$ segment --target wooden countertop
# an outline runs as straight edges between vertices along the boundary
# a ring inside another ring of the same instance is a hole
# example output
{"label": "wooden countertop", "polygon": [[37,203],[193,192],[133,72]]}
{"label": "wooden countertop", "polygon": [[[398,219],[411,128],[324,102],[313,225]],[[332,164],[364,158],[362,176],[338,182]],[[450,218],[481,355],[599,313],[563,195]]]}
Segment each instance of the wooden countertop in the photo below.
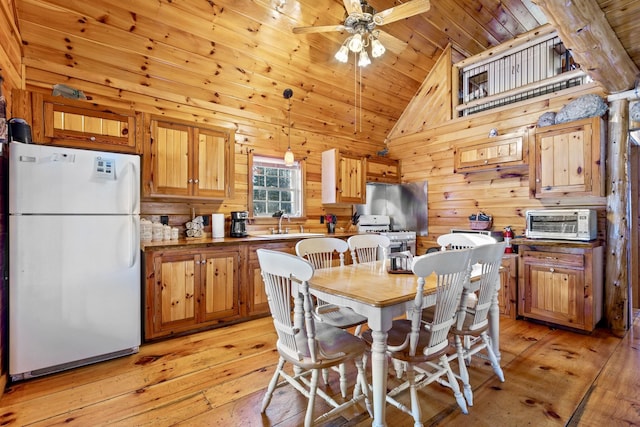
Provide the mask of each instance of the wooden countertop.
{"label": "wooden countertop", "polygon": [[304,238],[323,237],[329,237],[346,238],[360,233],[355,232],[337,232],[332,234],[322,233],[313,233],[317,236],[311,235],[306,237],[298,235],[299,233],[284,234],[262,235],[258,236],[254,235],[250,235],[246,237],[235,237],[213,238],[209,236],[201,238],[181,238],[177,240],[169,240],[145,242],[141,242],[141,251],[148,251],[166,249],[180,249],[202,247],[208,247],[225,246],[241,244],[245,244],[267,243],[289,241],[297,241]]}
{"label": "wooden countertop", "polygon": [[577,248],[591,248],[601,246],[602,242],[598,239],[590,241],[557,240],[545,239],[515,238],[511,240],[512,245],[546,246],[554,247]]}

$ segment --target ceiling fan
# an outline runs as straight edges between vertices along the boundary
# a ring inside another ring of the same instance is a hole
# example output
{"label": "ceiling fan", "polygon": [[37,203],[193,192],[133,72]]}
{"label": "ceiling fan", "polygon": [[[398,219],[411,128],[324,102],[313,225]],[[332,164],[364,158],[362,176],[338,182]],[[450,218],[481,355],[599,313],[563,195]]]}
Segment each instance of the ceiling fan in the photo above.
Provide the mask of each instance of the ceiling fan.
{"label": "ceiling fan", "polygon": [[377,27],[422,13],[427,12],[430,8],[430,0],[411,0],[397,6],[378,12],[364,0],[343,0],[347,15],[343,24],[336,25],[300,27],[293,28],[293,33],[297,34],[346,31],[352,35],[347,38],[334,57],[339,61],[347,63],[349,52],[359,55],[358,65],[362,67],[370,63],[366,48],[371,45],[371,55],[375,58],[381,56],[385,51],[385,46],[395,53],[399,53],[406,48],[407,43],[375,27]]}

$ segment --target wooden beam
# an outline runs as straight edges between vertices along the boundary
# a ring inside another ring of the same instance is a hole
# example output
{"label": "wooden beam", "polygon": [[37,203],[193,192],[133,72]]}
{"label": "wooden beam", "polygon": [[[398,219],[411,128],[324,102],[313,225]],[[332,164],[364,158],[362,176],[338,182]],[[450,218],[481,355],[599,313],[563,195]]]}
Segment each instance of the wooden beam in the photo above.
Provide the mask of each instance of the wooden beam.
{"label": "wooden beam", "polygon": [[575,60],[592,78],[600,83],[610,93],[620,92],[632,88],[639,72],[638,68],[629,56],[606,19],[596,0],[567,1],[563,0],[534,0],[546,16],[552,26],[556,28],[561,39],[565,45],[571,52]]}
{"label": "wooden beam", "polygon": [[609,111],[609,121],[607,143],[607,204],[606,208],[607,216],[607,247],[605,265],[605,314],[612,332],[615,336],[623,336],[630,326],[629,311],[629,291],[630,283],[627,270],[628,248],[630,234],[628,212],[628,194],[629,178],[627,165],[629,160],[628,133],[628,100],[623,99],[610,102]]}

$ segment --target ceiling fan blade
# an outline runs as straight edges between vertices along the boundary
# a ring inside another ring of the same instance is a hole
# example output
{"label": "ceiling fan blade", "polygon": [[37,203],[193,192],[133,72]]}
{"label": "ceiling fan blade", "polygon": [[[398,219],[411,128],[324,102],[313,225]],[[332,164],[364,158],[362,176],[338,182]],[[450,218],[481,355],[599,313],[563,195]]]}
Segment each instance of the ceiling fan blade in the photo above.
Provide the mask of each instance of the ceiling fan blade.
{"label": "ceiling fan blade", "polygon": [[430,0],[411,0],[406,3],[384,10],[374,15],[373,19],[376,25],[383,25],[419,14],[426,12],[430,9]]}
{"label": "ceiling fan blade", "polygon": [[401,53],[407,46],[409,44],[388,33],[384,31],[376,29],[375,31],[379,40],[383,45],[387,49],[397,54]]}
{"label": "ceiling fan blade", "polygon": [[298,34],[314,33],[329,32],[337,31],[338,32],[345,30],[345,26],[341,24],[340,25],[320,26],[298,27],[293,28],[293,33]]}
{"label": "ceiling fan blade", "polygon": [[343,0],[344,5],[348,15],[350,15],[354,13],[362,15],[363,11],[359,0]]}

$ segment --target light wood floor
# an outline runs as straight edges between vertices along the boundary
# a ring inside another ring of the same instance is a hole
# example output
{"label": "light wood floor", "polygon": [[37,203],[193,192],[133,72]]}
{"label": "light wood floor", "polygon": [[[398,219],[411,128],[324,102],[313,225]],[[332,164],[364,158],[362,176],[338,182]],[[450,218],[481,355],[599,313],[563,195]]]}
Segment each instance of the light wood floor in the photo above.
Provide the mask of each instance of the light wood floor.
{"label": "light wood floor", "polygon": [[[123,426],[302,426],[305,400],[289,386],[278,390],[264,416],[260,414],[260,405],[264,390],[273,372],[278,355],[274,348],[275,336],[270,317],[234,326],[142,346],[139,354],[12,385],[0,400],[0,425],[33,426],[69,425],[74,426],[118,425]],[[421,391],[426,425],[469,426],[619,426],[640,425],[640,317],[636,316],[632,330],[622,339],[611,336],[606,330],[598,330],[590,335],[573,333],[519,320],[501,319],[501,350],[506,382],[500,383],[487,365],[475,361],[471,370],[476,402],[467,415],[461,414],[449,390],[439,385],[430,385]],[[330,426],[366,426],[372,423],[363,408],[357,408],[325,425]],[[392,407],[388,407],[387,414],[390,426],[412,426],[412,419]],[[334,392],[339,390],[334,373],[328,386]]]}

